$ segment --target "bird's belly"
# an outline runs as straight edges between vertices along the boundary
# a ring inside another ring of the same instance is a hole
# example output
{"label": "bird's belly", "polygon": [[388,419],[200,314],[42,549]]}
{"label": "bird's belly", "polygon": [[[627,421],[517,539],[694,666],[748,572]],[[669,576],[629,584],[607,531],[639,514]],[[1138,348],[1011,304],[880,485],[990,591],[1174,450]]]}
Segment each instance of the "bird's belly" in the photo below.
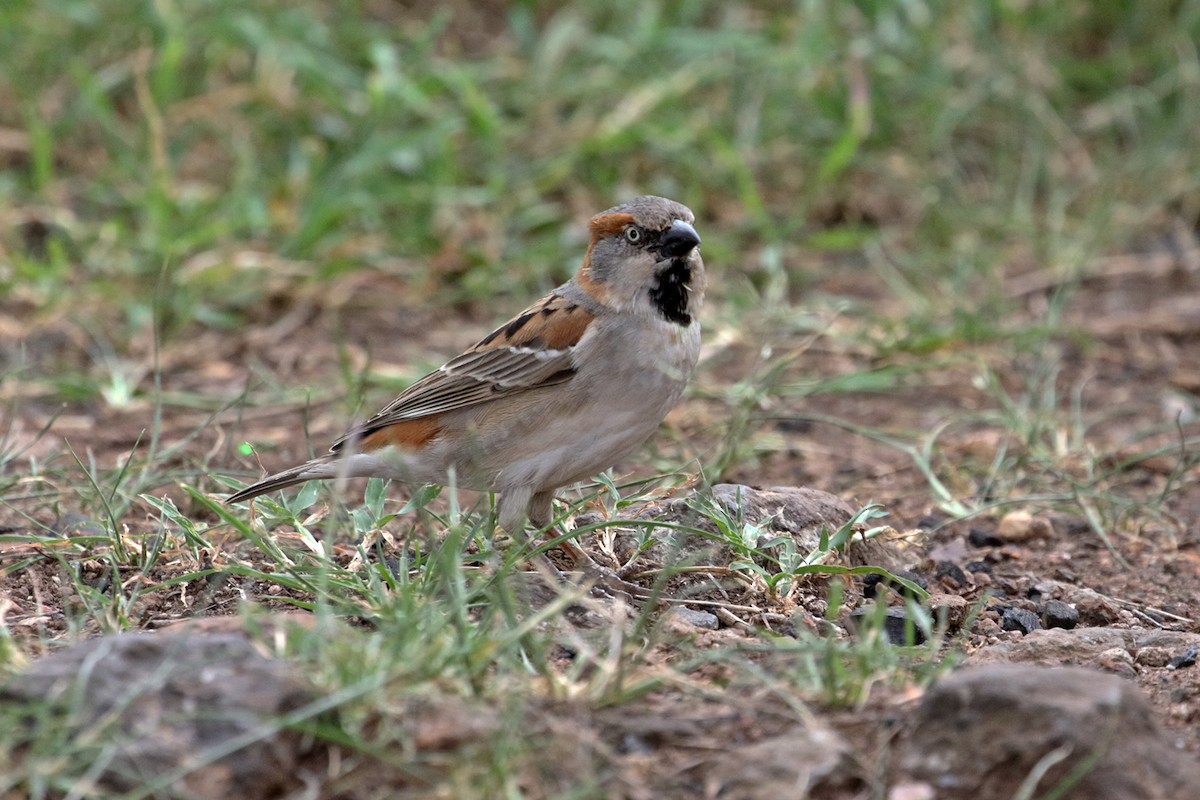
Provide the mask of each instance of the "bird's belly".
{"label": "bird's belly", "polygon": [[669,380],[660,375],[652,379],[643,379],[641,374],[620,376],[615,380],[584,380],[576,393],[545,392],[519,416],[493,428],[503,436],[480,451],[500,455],[502,460],[487,460],[487,476],[490,487],[500,492],[515,486],[531,486],[538,490],[551,489],[589,478],[613,466],[633,452],[651,436],[682,394],[688,376],[680,369]]}
{"label": "bird's belly", "polygon": [[652,435],[669,409],[668,405],[621,412],[598,410],[603,416],[583,410],[568,417],[556,419],[554,423],[530,430],[509,451],[512,457],[505,464],[497,464],[491,484],[498,492],[514,486],[532,486],[539,490],[555,488],[589,478],[612,466],[633,452]]}

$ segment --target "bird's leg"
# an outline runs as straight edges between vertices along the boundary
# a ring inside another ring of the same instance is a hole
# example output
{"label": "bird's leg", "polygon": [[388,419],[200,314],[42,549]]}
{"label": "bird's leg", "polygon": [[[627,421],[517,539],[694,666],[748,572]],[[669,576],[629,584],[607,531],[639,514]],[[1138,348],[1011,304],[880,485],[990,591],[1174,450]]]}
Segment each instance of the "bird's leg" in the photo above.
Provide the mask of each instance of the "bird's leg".
{"label": "bird's leg", "polygon": [[647,599],[649,595],[645,588],[624,580],[613,570],[600,564],[582,547],[557,526],[551,526],[553,491],[535,493],[529,502],[528,515],[530,523],[539,529],[545,529],[548,535],[557,540],[556,545],[564,551],[576,567],[582,569],[586,575],[593,577],[597,585],[606,589],[640,599]]}
{"label": "bird's leg", "polygon": [[[527,537],[523,534],[527,521],[532,522],[536,513],[530,508],[534,495],[531,489],[522,487],[507,490],[498,498],[497,524],[518,542],[527,543]],[[551,585],[563,582],[567,582],[561,570],[543,553],[534,552],[526,561]],[[547,503],[545,508],[547,519],[550,507]],[[544,523],[535,523],[540,527],[544,527]],[[538,513],[543,509],[539,504]]]}

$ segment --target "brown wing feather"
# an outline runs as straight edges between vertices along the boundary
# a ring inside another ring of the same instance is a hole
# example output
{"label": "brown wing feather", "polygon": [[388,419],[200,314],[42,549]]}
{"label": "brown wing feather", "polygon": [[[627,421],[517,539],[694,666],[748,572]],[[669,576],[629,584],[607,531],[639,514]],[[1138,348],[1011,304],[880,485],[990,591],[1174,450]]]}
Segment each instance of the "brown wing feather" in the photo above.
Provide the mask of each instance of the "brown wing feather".
{"label": "brown wing feather", "polygon": [[[574,375],[573,348],[582,338],[594,317],[589,311],[557,294],[551,294],[491,333],[465,352],[410,386],[375,416],[333,444],[332,451],[337,453],[350,439],[357,439],[364,451],[395,442],[393,438],[408,442],[418,431],[407,424],[402,436],[394,437],[385,431],[389,426],[425,419],[450,411],[494,400],[501,397],[569,381]],[[416,438],[425,437],[420,444],[437,434],[425,425]]]}

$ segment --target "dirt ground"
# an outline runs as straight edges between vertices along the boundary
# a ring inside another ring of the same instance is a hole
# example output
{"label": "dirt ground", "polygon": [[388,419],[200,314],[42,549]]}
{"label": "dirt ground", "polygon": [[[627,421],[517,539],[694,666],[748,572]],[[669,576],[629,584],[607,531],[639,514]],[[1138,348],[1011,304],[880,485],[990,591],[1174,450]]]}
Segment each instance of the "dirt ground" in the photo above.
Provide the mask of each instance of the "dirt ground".
{"label": "dirt ground", "polygon": [[[896,530],[921,530],[907,556],[938,592],[958,594],[972,604],[993,596],[967,636],[967,651],[1022,637],[1000,626],[1003,606],[1028,604],[1050,585],[1089,589],[1099,598],[1079,623],[1200,632],[1200,457],[1196,450],[1196,397],[1200,390],[1200,249],[1109,258],[1078,288],[1066,308],[1067,337],[1005,363],[1007,344],[972,347],[937,369],[917,369],[923,355],[894,355],[890,365],[911,368],[898,387],[773,400],[752,422],[758,452],[710,482],[815,487],[856,503],[881,502]],[[232,406],[219,412],[166,404],[158,444],[178,479],[150,489],[192,511],[179,481],[221,491],[202,471],[254,473],[256,460],[236,454],[236,444],[250,438],[269,469],[303,458],[338,435],[353,414],[330,389],[279,407],[233,406],[238,396],[258,393],[257,374],[271,374],[288,387],[331,387],[340,357],[385,377],[414,376],[486,331],[498,316],[490,310],[463,308],[456,316],[391,305],[404,288],[379,275],[351,277],[322,297],[288,297],[245,332],[204,331],[161,352],[163,393],[220,398]],[[85,460],[108,468],[127,459],[137,440],[145,453],[152,405],[145,399],[116,410],[95,403],[61,406],[34,380],[2,390],[16,412],[12,427],[16,442],[34,442],[27,457],[62,465],[67,442]],[[65,635],[71,596],[59,564],[39,546],[5,544],[0,563],[21,568],[4,575],[5,622],[30,645]],[[758,343],[735,336],[709,346],[698,392],[668,419],[674,434],[653,444],[660,456],[700,458],[720,435],[726,406],[710,397],[738,378]],[[972,498],[989,489],[976,483],[993,462],[1022,473],[1004,497],[1029,498],[956,522],[934,504],[929,483],[908,454],[881,441],[817,419],[821,415],[914,440],[950,422],[938,437],[934,468],[953,495]],[[1200,667],[1094,664],[1130,678],[1149,695],[1160,720],[1187,750],[1200,755]],[[142,628],[154,628],[186,616],[234,614],[243,593],[271,606],[276,588],[229,581],[149,593],[133,615]],[[0,510],[0,532],[23,533],[45,528],[85,535],[92,523],[76,514],[74,487],[28,478]],[[989,366],[1010,398],[1023,395],[1043,362],[1053,364],[1047,427],[1037,433],[1054,460],[1020,459],[1022,431],[1003,425],[995,390],[979,385],[980,365]],[[797,349],[789,380],[860,373],[875,366],[870,355],[847,352],[831,337],[774,343],[775,352]],[[25,345],[32,363],[86,365],[79,330],[66,319],[47,321],[28,333]],[[898,700],[883,689],[864,709],[828,714],[831,723],[855,741],[881,746]],[[883,287],[864,274],[830,270],[808,292],[857,296],[881,320],[893,313]],[[1015,508],[1029,508],[1052,526],[1033,539],[975,546],[967,538],[996,532],[1001,516]],[[1036,273],[1011,280],[1007,290],[1024,304],[1031,325],[1058,284]],[[133,533],[154,529],[157,514],[139,503],[122,523]],[[150,578],[161,581],[205,566],[164,558],[171,566]],[[593,721],[602,735],[617,736],[626,722],[597,713]],[[938,561],[976,565],[965,576],[938,572]],[[387,400],[388,389],[368,386],[368,406]],[[148,338],[134,344],[133,362],[148,355]],[[1086,514],[1089,508],[1109,541],[1107,546]],[[91,580],[107,580],[97,564]],[[729,726],[750,724],[733,715]],[[244,553],[248,543],[227,541]],[[1068,502],[1072,489],[1083,503]]]}

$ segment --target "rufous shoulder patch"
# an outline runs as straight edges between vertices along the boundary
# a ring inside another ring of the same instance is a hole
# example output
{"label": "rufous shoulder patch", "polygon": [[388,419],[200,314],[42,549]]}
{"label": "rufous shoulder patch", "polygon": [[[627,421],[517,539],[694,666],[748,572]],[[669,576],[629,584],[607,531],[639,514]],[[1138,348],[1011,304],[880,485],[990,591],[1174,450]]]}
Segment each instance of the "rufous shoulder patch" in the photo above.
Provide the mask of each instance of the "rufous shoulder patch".
{"label": "rufous shoulder patch", "polygon": [[402,450],[415,450],[433,439],[441,430],[438,415],[403,420],[389,424],[364,436],[358,446],[361,452],[370,452],[389,446],[394,446]]}
{"label": "rufous shoulder patch", "polygon": [[589,311],[553,293],[544,300],[527,309],[505,325],[496,329],[472,348],[475,352],[503,347],[526,347],[556,349],[565,349],[577,344],[594,318]]}

